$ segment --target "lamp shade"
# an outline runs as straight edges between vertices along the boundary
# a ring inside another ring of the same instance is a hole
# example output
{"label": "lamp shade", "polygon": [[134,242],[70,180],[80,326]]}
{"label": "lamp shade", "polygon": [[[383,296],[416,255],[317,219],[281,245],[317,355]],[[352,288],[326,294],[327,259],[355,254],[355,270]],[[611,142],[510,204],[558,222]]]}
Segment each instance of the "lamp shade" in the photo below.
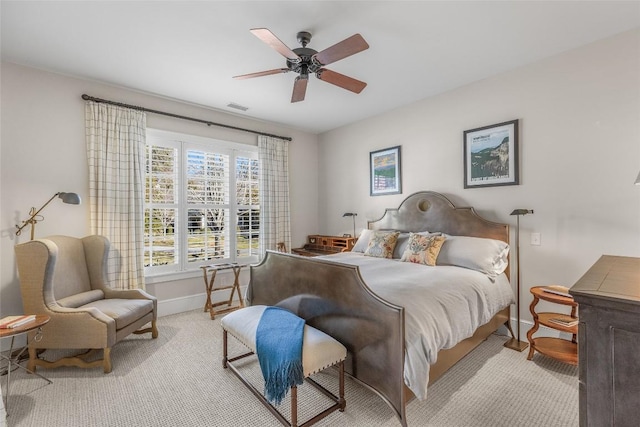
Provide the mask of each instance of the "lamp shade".
{"label": "lamp shade", "polygon": [[640,172],[639,172],[637,177],[635,181],[635,185],[640,185]]}
{"label": "lamp shade", "polygon": [[76,205],[81,204],[81,200],[80,196],[76,193],[72,193],[60,192],[58,196],[58,197],[62,199],[63,203]]}
{"label": "lamp shade", "polygon": [[512,215],[523,215],[532,214],[535,212],[531,209],[515,209],[509,214]]}

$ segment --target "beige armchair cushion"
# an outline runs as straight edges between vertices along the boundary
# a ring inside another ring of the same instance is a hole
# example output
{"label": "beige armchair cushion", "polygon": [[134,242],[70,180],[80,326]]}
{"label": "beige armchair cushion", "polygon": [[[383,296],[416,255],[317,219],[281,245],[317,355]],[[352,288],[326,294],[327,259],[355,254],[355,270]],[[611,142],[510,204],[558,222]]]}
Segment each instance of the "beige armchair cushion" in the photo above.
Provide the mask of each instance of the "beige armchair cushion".
{"label": "beige armchair cushion", "polygon": [[77,308],[91,303],[98,300],[104,299],[104,292],[101,290],[93,290],[84,292],[66,297],[61,299],[57,299],[57,302],[60,306],[68,308]]}
{"label": "beige armchair cushion", "polygon": [[135,299],[103,299],[95,301],[78,308],[95,308],[116,321],[116,331],[130,325],[139,319],[143,318],[146,314],[152,314],[154,308],[153,301],[149,300]]}

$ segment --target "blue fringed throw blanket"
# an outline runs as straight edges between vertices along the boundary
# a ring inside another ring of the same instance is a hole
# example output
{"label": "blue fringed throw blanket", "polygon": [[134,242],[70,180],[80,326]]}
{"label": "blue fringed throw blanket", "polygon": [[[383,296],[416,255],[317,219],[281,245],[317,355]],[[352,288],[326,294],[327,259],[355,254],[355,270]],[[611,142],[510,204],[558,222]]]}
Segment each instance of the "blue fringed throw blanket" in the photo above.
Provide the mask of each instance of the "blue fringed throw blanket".
{"label": "blue fringed throw blanket", "polygon": [[267,400],[279,405],[291,387],[302,384],[304,380],[304,374],[302,364],[302,351],[305,320],[300,318],[288,311],[277,307],[267,307],[263,313],[259,322],[256,333],[256,348],[261,369],[265,382],[265,388],[264,393]]}

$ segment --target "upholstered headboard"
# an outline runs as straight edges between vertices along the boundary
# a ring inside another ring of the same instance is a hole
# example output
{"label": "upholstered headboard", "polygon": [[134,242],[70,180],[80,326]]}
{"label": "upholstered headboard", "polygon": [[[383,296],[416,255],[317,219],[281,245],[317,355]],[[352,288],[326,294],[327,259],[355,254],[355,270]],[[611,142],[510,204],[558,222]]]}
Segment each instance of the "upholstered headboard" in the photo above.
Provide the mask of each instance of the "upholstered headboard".
{"label": "upholstered headboard", "polygon": [[[374,230],[393,230],[409,232],[429,231],[434,232],[442,232],[450,235],[489,238],[509,243],[509,225],[490,221],[480,217],[472,207],[457,207],[442,194],[429,191],[422,191],[410,195],[402,202],[398,208],[387,208],[379,220],[368,221],[368,228]],[[506,272],[509,277],[509,267]]]}

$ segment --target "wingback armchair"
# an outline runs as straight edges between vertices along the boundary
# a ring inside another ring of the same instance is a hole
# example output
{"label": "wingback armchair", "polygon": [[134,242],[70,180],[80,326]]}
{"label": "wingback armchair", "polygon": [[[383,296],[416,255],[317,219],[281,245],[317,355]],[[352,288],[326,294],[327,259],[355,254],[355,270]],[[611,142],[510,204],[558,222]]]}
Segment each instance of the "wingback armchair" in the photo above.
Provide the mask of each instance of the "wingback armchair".
{"label": "wingback armchair", "polygon": [[[39,366],[50,368],[61,366],[96,367],[102,366],[105,374],[112,371],[110,352],[113,345],[132,333],[151,333],[152,338],[157,338],[157,299],[142,290],[114,290],[107,283],[107,258],[110,246],[109,240],[102,236],[93,235],[81,239],[67,236],[53,236],[16,245],[15,249],[23,304],[25,313],[48,315],[52,319],[42,329],[39,342],[34,340],[35,332],[31,332],[29,338],[29,357],[28,368],[33,371]],[[40,359],[36,356],[39,349],[84,349],[88,352],[75,356],[63,357],[53,362]],[[102,348],[103,359],[88,361],[89,356]],[[150,327],[141,328],[150,323]]]}

